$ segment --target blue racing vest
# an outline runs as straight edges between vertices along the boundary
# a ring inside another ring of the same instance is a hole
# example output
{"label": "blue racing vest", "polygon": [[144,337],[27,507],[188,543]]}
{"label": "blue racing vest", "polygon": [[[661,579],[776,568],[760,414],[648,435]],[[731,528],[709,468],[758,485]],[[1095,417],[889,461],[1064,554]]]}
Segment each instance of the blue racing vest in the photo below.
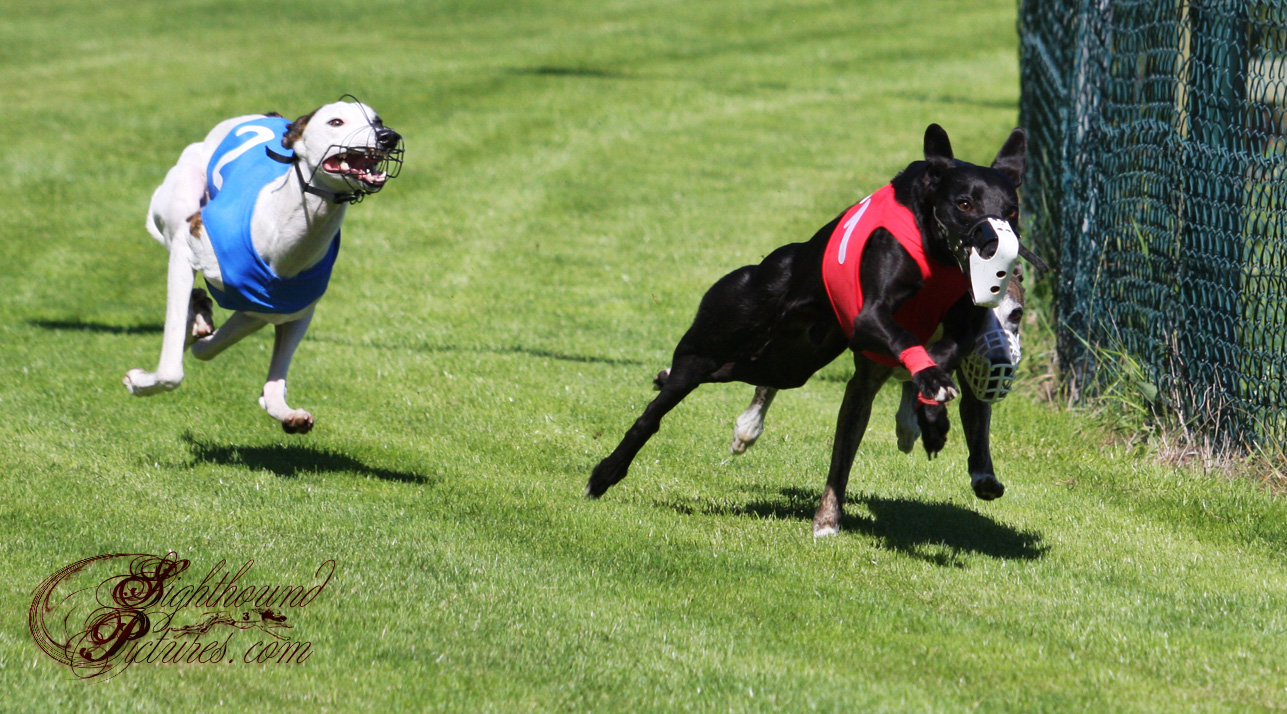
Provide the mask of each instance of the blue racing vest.
{"label": "blue racing vest", "polygon": [[300,311],[320,298],[326,290],[340,244],[340,235],[338,230],[325,257],[319,263],[305,271],[288,278],[278,277],[256,251],[251,236],[251,219],[257,198],[264,187],[290,170],[295,151],[283,148],[281,143],[289,122],[282,117],[265,117],[243,123],[233,128],[214,152],[207,167],[207,186],[209,201],[201,211],[204,230],[211,243],[218,262],[224,286],[223,291],[207,285],[218,304],[225,309],[266,313],[287,314]]}

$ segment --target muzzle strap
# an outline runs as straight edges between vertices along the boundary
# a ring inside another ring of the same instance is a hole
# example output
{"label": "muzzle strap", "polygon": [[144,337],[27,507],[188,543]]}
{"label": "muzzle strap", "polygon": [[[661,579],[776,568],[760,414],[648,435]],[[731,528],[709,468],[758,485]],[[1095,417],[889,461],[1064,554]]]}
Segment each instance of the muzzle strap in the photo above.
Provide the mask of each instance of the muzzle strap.
{"label": "muzzle strap", "polygon": [[268,157],[273,160],[280,163],[287,164],[295,163],[296,159],[293,152],[289,155],[276,152],[269,146],[265,146],[265,151]]}
{"label": "muzzle strap", "polygon": [[1046,272],[1050,271],[1050,267],[1042,259],[1021,243],[1019,247],[1019,255],[1029,262],[1035,269],[1042,272]]}
{"label": "muzzle strap", "polygon": [[316,187],[310,184],[303,176],[298,161],[293,161],[295,172],[303,191],[310,194],[318,196],[333,203],[357,203],[361,198],[360,194],[354,193],[340,194]]}

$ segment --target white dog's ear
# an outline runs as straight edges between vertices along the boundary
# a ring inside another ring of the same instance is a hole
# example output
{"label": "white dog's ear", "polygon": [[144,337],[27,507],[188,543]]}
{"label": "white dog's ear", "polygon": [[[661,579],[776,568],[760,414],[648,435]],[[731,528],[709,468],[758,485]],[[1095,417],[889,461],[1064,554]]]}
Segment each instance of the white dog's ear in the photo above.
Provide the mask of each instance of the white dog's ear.
{"label": "white dog's ear", "polygon": [[282,140],[283,147],[288,149],[293,148],[293,144],[300,139],[309,122],[317,110],[315,110],[300,117],[288,125],[287,131]]}

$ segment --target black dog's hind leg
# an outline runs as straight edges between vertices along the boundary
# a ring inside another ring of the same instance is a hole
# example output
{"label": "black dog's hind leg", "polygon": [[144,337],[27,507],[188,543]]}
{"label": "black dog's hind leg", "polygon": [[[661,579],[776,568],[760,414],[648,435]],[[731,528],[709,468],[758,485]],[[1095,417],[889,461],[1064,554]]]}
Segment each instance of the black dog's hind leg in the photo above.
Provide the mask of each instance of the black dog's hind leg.
{"label": "black dog's hind leg", "polygon": [[643,413],[628,430],[622,440],[612,453],[596,466],[588,482],[585,493],[587,497],[597,498],[626,477],[630,466],[639,451],[659,429],[662,418],[703,382],[717,366],[711,359],[697,357],[677,358],[671,369],[659,374],[654,383],[661,391],[645,409]]}
{"label": "black dog's hind leg", "polygon": [[855,353],[855,373],[848,383],[838,417],[828,478],[819,507],[813,521],[813,531],[815,538],[838,534],[843,514],[843,506],[847,484],[853,461],[867,427],[874,397],[893,370]]}
{"label": "black dog's hind leg", "polygon": [[965,380],[961,380],[964,388],[960,403],[960,417],[968,448],[968,466],[971,478],[971,485],[978,499],[991,500],[1001,497],[1004,493],[1005,487],[995,476],[990,451],[990,430],[991,404],[981,401],[975,396]]}

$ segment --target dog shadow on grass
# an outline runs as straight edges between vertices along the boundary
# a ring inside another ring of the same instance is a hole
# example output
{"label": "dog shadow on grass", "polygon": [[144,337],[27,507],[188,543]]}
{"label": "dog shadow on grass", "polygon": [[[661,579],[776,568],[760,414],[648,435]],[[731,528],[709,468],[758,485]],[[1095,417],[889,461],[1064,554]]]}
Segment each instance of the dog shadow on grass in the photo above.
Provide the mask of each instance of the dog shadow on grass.
{"label": "dog shadow on grass", "polygon": [[291,478],[314,473],[354,473],[361,476],[417,485],[430,484],[432,479],[419,474],[370,466],[347,455],[306,445],[293,444],[285,445],[250,446],[226,444],[216,444],[198,441],[188,433],[180,437],[188,446],[196,461],[268,471],[282,478]]}
{"label": "dog shadow on grass", "polygon": [[615,366],[647,367],[653,364],[643,360],[571,353],[514,344],[502,345],[471,345],[406,343],[360,340],[332,335],[309,336],[311,341],[343,345],[351,347],[398,351],[410,351],[426,353],[451,353],[509,355],[523,355],[539,359],[588,364],[602,364]]}
{"label": "dog shadow on grass", "polygon": [[[886,498],[869,494],[850,494],[846,501],[845,514],[841,523],[842,533],[856,533],[876,540],[882,548],[942,566],[964,567],[961,556],[975,554],[1008,560],[1036,560],[1042,558],[1049,549],[1039,532],[1020,530],[996,521],[971,509],[947,502],[927,502],[903,498]],[[740,504],[669,504],[681,512],[812,521],[820,493],[798,488],[785,488],[780,491],[780,497],[755,500]]]}
{"label": "dog shadow on grass", "polygon": [[73,331],[120,335],[161,334],[164,330],[164,325],[159,323],[124,326],[77,320],[46,320],[28,319],[27,324],[31,326],[54,331]]}

